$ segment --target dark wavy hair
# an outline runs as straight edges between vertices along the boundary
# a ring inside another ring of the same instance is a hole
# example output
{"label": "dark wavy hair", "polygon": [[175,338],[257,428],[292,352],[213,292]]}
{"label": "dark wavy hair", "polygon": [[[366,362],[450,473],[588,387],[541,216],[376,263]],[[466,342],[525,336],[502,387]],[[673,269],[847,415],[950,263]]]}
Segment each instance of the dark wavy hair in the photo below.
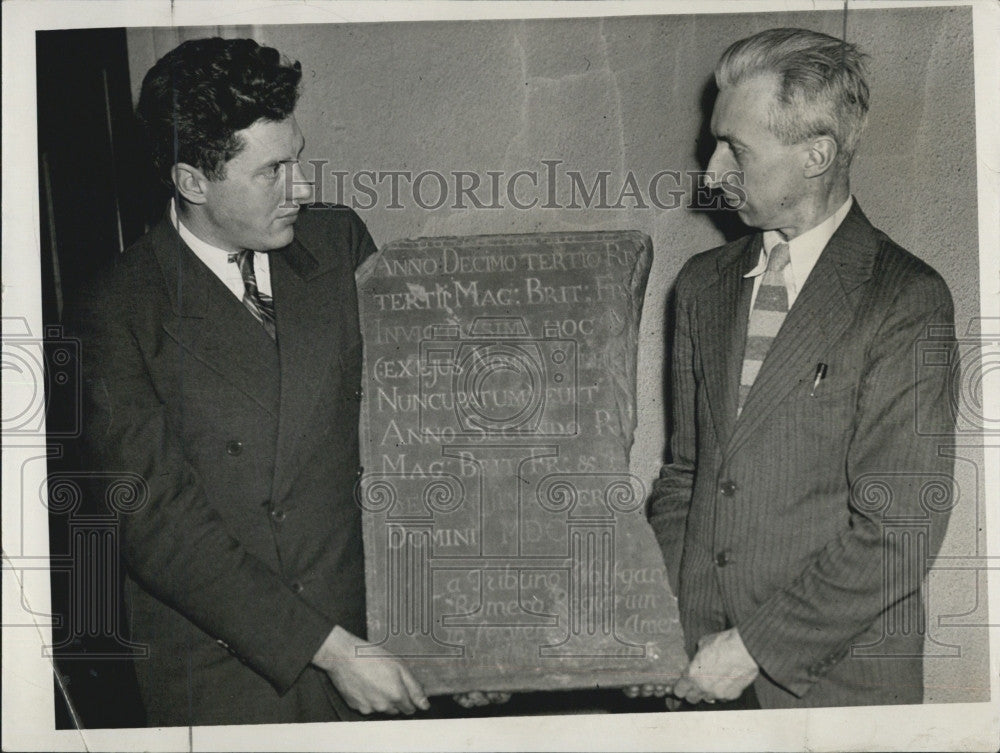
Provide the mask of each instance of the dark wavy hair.
{"label": "dark wavy hair", "polygon": [[167,184],[171,183],[171,167],[180,161],[197,167],[211,180],[225,178],[225,164],[246,146],[236,133],[260,120],[280,121],[291,115],[297,103],[301,73],[301,63],[290,61],[273,48],[262,46],[250,39],[206,38],[184,42],[161,58],[148,72],[143,81],[136,114],[145,134],[151,158],[157,174]]}

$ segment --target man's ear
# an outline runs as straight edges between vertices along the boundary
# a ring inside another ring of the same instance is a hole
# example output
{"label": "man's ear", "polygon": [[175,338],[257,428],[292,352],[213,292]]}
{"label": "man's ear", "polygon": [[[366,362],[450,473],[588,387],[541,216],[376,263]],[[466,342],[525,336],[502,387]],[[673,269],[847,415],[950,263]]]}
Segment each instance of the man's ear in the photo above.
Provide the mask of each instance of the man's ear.
{"label": "man's ear", "polygon": [[208,180],[199,169],[186,163],[178,162],[171,168],[171,177],[177,190],[185,200],[193,204],[204,204],[207,199]]}
{"label": "man's ear", "polygon": [[838,147],[835,139],[830,136],[822,135],[810,140],[805,153],[804,175],[807,179],[820,176],[827,172],[835,163],[838,152]]}

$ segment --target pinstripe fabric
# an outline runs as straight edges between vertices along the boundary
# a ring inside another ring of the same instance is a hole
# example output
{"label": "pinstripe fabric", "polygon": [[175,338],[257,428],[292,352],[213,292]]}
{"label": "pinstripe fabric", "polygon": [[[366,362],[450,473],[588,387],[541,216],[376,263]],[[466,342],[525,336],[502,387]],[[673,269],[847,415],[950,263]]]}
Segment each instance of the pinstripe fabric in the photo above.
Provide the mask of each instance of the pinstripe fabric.
{"label": "pinstripe fabric", "polygon": [[[753,279],[742,279],[760,257],[760,234],[698,255],[687,262],[676,282],[676,331],[673,350],[670,461],[662,469],[649,502],[649,519],[660,543],[671,582],[677,589],[687,649],[693,656],[700,637],[735,626],[762,671],[754,689],[763,708],[921,702],[923,632],[898,628],[919,621],[923,608],[918,587],[928,559],[938,550],[946,526],[948,510],[929,510],[921,501],[934,484],[951,482],[952,460],[936,452],[953,431],[946,369],[915,371],[915,347],[931,324],[953,324],[951,296],[937,273],[872,227],[855,204],[825,249],[785,319],[738,417],[737,402]],[[813,376],[818,362],[828,364],[827,377],[812,395]],[[896,520],[914,522],[911,538],[897,536]],[[947,336],[941,346],[955,347]]]}
{"label": "pinstripe fabric", "polygon": [[238,253],[230,255],[230,261],[236,261],[244,282],[245,289],[242,301],[244,305],[262,325],[272,340],[276,340],[275,316],[273,298],[259,291],[254,270],[253,251],[244,249]]}
{"label": "pinstripe fabric", "polygon": [[789,306],[789,297],[784,278],[784,271],[790,261],[790,251],[788,243],[778,243],[770,251],[765,272],[749,317],[746,342],[740,380],[737,414],[741,413],[743,407],[773,341],[778,334],[787,314]]}

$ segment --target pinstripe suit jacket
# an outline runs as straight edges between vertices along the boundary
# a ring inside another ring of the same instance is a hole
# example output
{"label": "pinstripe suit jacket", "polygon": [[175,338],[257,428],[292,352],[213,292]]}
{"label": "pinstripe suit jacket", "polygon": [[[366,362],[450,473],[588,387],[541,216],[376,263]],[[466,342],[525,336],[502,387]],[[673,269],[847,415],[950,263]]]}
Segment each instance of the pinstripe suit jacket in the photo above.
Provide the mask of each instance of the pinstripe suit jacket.
{"label": "pinstripe suit jacket", "polygon": [[292,244],[269,254],[279,348],[218,278],[188,249],[166,218],[129,249],[83,298],[76,316],[83,352],[85,443],[92,469],[140,474],[148,486],[148,500],[131,514],[121,515],[119,541],[127,569],[126,606],[133,640],[149,647],[149,656],[135,663],[150,726],[326,721],[355,717],[310,658],[336,623],[361,636],[365,630],[364,580],[360,512],[351,494],[359,469],[357,434],[361,356],[354,269],[375,248],[361,220],[349,209],[317,206],[301,212]]}
{"label": "pinstripe suit jacket", "polygon": [[[953,431],[946,369],[921,367],[914,350],[931,325],[953,325],[952,299],[940,275],[872,226],[855,203],[821,255],[773,343],[738,419],[736,406],[753,280],[743,277],[758,261],[761,233],[697,255],[684,266],[676,282],[676,334],[673,347],[671,461],[663,467],[650,499],[649,514],[678,594],[688,653],[693,655],[700,637],[735,626],[762,671],[754,687],[763,708],[921,702],[922,694],[923,611],[919,589],[928,556],[937,552],[947,523],[947,505],[927,502],[944,489],[950,501],[952,460],[938,454],[938,443]],[[818,363],[828,364],[826,378],[812,391]],[[955,347],[950,331],[942,347]]]}

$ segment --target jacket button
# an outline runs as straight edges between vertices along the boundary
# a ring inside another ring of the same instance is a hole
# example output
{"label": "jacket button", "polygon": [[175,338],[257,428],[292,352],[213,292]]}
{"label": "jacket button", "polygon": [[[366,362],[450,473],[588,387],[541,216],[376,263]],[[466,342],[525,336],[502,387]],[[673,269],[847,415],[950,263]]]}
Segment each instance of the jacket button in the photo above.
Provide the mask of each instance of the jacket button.
{"label": "jacket button", "polygon": [[300,594],[304,589],[303,585],[300,582],[296,581],[292,583],[291,582],[290,587],[293,593]]}
{"label": "jacket button", "polygon": [[731,563],[733,560],[731,553],[727,550],[724,550],[717,553],[715,557],[715,562],[718,567],[724,567]]}
{"label": "jacket button", "polygon": [[270,515],[274,521],[280,523],[284,521],[286,517],[286,514],[284,510],[279,508],[276,508],[271,511]]}
{"label": "jacket button", "polygon": [[363,389],[359,389],[355,391],[355,395],[358,400],[362,399],[364,394],[364,390]]}
{"label": "jacket button", "polygon": [[360,478],[363,474],[364,472],[364,468],[362,467],[358,467],[356,471],[356,477]]}
{"label": "jacket button", "polygon": [[226,445],[226,452],[231,456],[237,456],[241,454],[243,449],[243,442],[236,440],[229,440]]}
{"label": "jacket button", "polygon": [[722,495],[728,497],[734,496],[738,488],[737,484],[735,482],[727,480],[720,485],[719,489]]}

